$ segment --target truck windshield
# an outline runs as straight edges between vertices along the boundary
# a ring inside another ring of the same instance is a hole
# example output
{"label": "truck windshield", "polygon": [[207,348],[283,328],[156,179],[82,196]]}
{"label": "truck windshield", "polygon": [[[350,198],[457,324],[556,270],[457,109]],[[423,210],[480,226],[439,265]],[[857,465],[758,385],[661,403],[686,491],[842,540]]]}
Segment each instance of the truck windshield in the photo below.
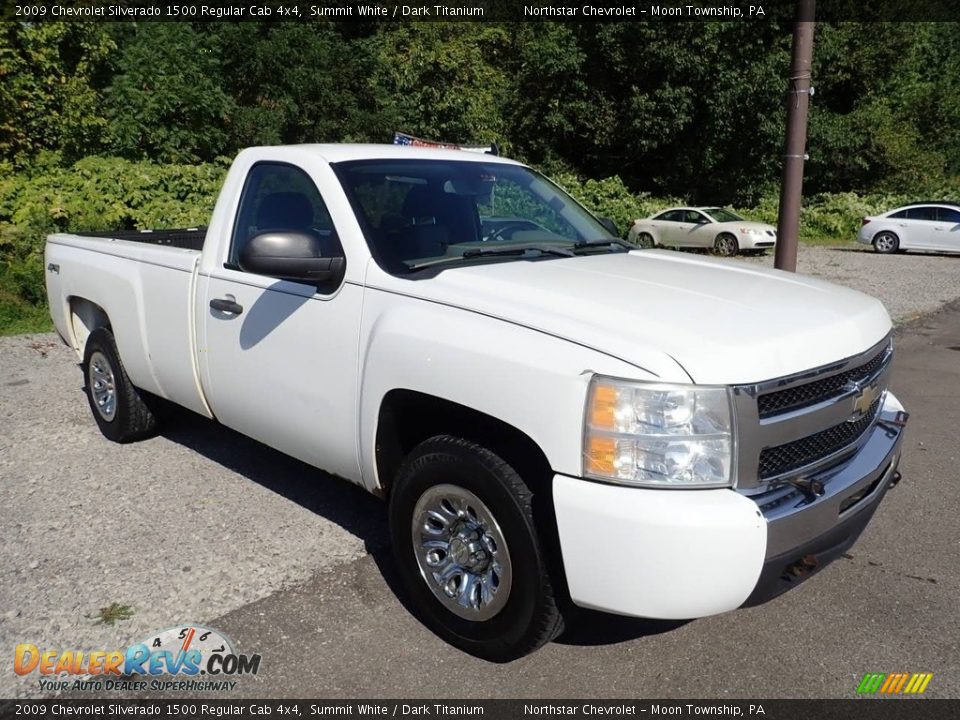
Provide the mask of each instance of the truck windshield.
{"label": "truck windshield", "polygon": [[478,161],[400,160],[369,160],[338,163],[334,168],[354,206],[374,258],[390,273],[407,274],[424,268],[495,260],[501,262],[537,258],[560,258],[582,253],[621,250],[617,240],[590,213],[548,179],[524,166]]}

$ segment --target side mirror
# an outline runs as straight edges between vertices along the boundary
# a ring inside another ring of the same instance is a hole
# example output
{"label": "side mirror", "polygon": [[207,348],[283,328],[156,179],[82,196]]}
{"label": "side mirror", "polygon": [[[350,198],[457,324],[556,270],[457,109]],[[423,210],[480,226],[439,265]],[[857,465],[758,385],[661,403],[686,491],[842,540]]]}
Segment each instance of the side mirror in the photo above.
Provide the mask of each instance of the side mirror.
{"label": "side mirror", "polygon": [[619,237],[619,231],[616,224],[612,218],[606,217],[600,217],[598,219],[601,225],[611,233],[614,237]]}
{"label": "side mirror", "polygon": [[345,259],[341,257],[321,257],[322,248],[320,239],[308,233],[292,232],[266,232],[257,235],[250,239],[240,252],[239,265],[243,271],[290,281],[309,283],[317,286],[329,283],[340,278],[345,268]]}

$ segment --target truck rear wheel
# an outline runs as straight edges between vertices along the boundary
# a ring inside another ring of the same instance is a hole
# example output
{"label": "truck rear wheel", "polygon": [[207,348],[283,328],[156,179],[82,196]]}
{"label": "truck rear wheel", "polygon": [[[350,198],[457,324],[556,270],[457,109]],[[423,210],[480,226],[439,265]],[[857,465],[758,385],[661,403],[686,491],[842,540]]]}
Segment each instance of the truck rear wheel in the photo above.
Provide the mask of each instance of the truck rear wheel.
{"label": "truck rear wheel", "polygon": [[556,637],[564,627],[531,511],[532,492],[513,468],[493,452],[473,442],[445,435],[431,438],[418,445],[403,462],[393,486],[389,506],[391,542],[403,581],[424,623],[443,639],[467,653],[496,662],[505,662],[527,654]]}
{"label": "truck rear wheel", "polygon": [[143,398],[140,391],[132,384],[124,369],[111,332],[105,328],[100,328],[91,333],[86,343],[82,367],[85,381],[85,389],[93,415],[103,435],[114,442],[124,443],[148,437],[155,433],[157,424],[156,417]]}

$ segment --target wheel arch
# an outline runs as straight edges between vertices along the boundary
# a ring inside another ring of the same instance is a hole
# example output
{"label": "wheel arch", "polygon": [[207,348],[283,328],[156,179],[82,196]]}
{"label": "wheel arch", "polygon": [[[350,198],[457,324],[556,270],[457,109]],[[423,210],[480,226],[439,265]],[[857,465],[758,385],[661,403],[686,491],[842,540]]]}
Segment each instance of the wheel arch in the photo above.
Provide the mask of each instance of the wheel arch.
{"label": "wheel arch", "polygon": [[446,434],[458,436],[477,443],[497,454],[512,466],[528,483],[549,482],[552,475],[552,469],[545,453],[533,439],[521,430],[500,419],[461,404],[422,392],[405,389],[393,389],[383,397],[378,414],[375,445],[375,458],[378,482],[377,493],[384,495],[389,494],[393,479],[404,457],[421,442],[436,435]]}
{"label": "wheel arch", "polygon": [[78,356],[82,358],[87,340],[94,331],[100,328],[105,328],[113,332],[112,325],[108,314],[100,305],[88,299],[78,296],[69,296],[68,301],[69,315],[70,321],[69,325],[70,341]]}

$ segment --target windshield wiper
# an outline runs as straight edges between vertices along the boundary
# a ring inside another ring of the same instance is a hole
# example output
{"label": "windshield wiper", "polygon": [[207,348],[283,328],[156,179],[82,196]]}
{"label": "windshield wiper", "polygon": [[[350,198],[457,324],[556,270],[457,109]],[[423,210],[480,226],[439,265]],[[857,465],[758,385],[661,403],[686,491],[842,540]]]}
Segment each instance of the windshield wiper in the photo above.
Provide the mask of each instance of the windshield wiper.
{"label": "windshield wiper", "polygon": [[462,257],[467,258],[485,256],[508,255],[522,255],[532,251],[538,251],[543,254],[555,255],[565,257],[570,257],[574,256],[574,252],[568,248],[551,244],[537,243],[531,243],[522,245],[514,245],[507,247],[474,248],[466,250],[462,253]]}
{"label": "windshield wiper", "polygon": [[524,255],[530,252],[538,252],[542,255],[550,255],[562,257],[574,257],[575,253],[568,247],[557,246],[553,244],[530,243],[522,245],[513,245],[506,247],[475,248],[466,250],[460,255],[437,258],[413,264],[408,266],[409,271],[415,271],[437,265],[489,256],[499,256]]}
{"label": "windshield wiper", "polygon": [[615,246],[630,250],[638,249],[638,247],[620,239],[613,238],[609,240],[602,239],[600,240],[585,240],[577,241],[573,246],[574,250],[577,250],[596,247],[602,247]]}

